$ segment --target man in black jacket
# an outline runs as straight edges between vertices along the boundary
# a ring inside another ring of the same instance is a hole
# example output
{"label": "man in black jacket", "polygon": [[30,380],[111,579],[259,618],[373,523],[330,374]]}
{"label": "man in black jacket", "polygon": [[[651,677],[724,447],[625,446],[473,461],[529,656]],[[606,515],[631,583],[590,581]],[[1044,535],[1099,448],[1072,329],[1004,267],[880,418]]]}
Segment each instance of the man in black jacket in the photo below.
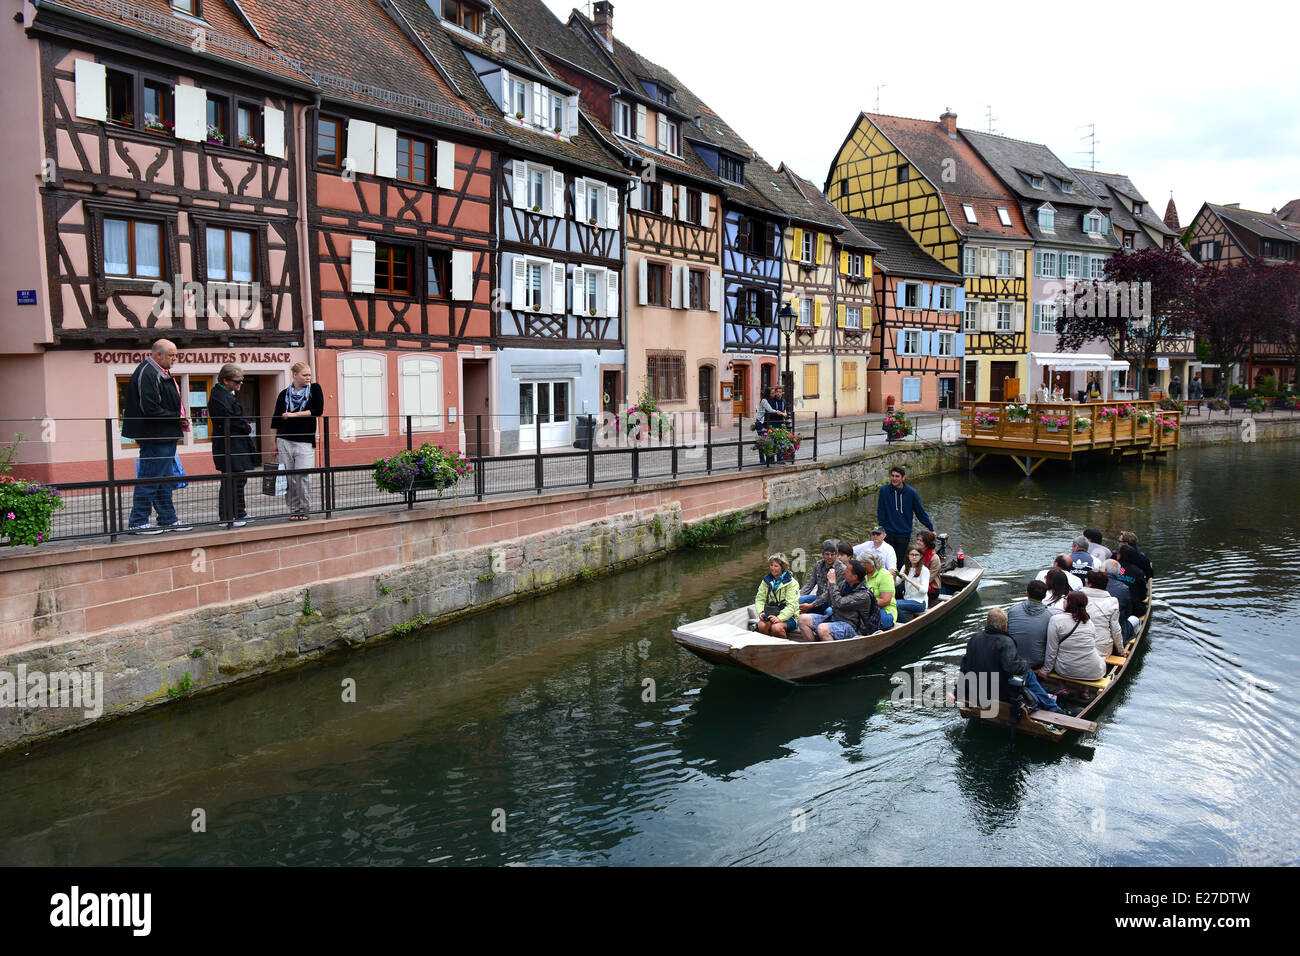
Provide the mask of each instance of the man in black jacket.
{"label": "man in black jacket", "polygon": [[1000,702],[1011,703],[1013,690],[1009,682],[1012,677],[1022,676],[1031,669],[1028,663],[1019,657],[1016,644],[1007,631],[1007,612],[999,608],[992,608],[987,612],[985,629],[970,639],[961,664],[961,681],[959,687],[959,697],[963,695],[966,702],[992,714],[996,712]]}
{"label": "man in black jacket", "polygon": [[250,438],[252,427],[245,417],[237,397],[244,378],[241,370],[233,364],[226,364],[219,370],[217,383],[213,386],[208,403],[212,455],[216,470],[223,475],[219,500],[219,521],[243,528],[249,519],[246,511],[245,490],[247,479],[242,475],[255,467],[253,445]]}
{"label": "man in black jacket", "polygon": [[1130,618],[1133,614],[1133,605],[1131,588],[1118,578],[1122,570],[1119,561],[1113,558],[1105,561],[1103,568],[1107,576],[1106,591],[1118,600],[1120,610],[1122,631],[1125,643],[1133,637],[1134,626]]}
{"label": "man in black jacket", "polygon": [[[178,357],[176,346],[168,340],[159,340],[152,345],[151,355],[136,368],[129,381],[123,417],[122,436],[136,441],[139,450],[137,478],[154,479],[173,476],[178,442],[189,427],[189,421],[182,406],[179,384],[171,377],[170,369]],[[168,531],[187,531],[191,528],[178,520],[172,499],[172,484],[168,482],[135,485],[133,505],[128,525],[128,533],[150,535]],[[156,511],[158,524],[150,526],[150,517]]]}

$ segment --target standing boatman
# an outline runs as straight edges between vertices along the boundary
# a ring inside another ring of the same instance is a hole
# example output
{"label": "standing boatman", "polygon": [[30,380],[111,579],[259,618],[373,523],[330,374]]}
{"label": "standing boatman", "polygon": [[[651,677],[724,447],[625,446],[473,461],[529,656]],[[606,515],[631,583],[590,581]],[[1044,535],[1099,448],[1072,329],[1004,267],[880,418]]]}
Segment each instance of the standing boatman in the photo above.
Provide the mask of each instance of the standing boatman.
{"label": "standing boatman", "polygon": [[878,524],[885,529],[885,539],[894,549],[897,554],[906,555],[911,543],[914,514],[929,531],[934,531],[934,525],[925,510],[915,489],[905,483],[906,468],[900,464],[890,469],[890,483],[881,487],[878,498],[877,516]]}

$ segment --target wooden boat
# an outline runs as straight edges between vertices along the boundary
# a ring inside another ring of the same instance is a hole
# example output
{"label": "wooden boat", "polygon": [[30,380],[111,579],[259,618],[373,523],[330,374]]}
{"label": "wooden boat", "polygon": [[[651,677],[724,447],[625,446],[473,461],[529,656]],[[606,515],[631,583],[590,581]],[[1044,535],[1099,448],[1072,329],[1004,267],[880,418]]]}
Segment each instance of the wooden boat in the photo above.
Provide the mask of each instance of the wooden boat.
{"label": "wooden boat", "polygon": [[[1094,733],[1098,725],[1096,719],[1107,696],[1112,693],[1139,654],[1150,621],[1153,602],[1150,589],[1145,611],[1134,631],[1134,636],[1126,643],[1126,656],[1111,655],[1106,658],[1107,672],[1101,679],[1090,681],[1063,677],[1055,673],[1049,674],[1049,680],[1066,685],[1077,691],[1087,689],[1095,690],[1096,694],[1076,716],[1058,714],[1048,711],[1023,709],[1015,728],[1015,732],[1060,742],[1069,732]],[[1002,701],[996,716],[985,716],[981,709],[963,705],[959,707],[961,715],[972,721],[1010,729],[1011,705]]]}
{"label": "wooden boat", "polygon": [[818,678],[852,667],[888,651],[952,613],[955,608],[975,592],[984,570],[974,559],[967,557],[963,568],[943,572],[940,580],[954,592],[941,598],[938,604],[904,624],[871,635],[836,641],[804,643],[766,635],[748,630],[749,622],[757,619],[752,605],[732,610],[674,629],[673,634],[677,643],[711,663],[742,668],[791,682],[796,682]]}

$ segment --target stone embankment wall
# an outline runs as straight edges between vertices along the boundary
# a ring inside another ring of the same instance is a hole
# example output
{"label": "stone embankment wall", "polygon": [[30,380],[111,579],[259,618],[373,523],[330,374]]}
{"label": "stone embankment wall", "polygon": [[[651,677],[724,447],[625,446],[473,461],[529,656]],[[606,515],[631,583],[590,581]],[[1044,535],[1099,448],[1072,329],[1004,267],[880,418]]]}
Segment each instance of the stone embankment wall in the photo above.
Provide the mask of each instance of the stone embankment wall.
{"label": "stone embankment wall", "polygon": [[763,472],[734,473],[516,499],[335,518],[302,525],[251,525],[245,529],[125,540],[121,543],[47,548],[0,558],[0,678],[24,665],[26,673],[103,674],[102,716],[85,717],[84,708],[32,706],[0,698],[0,750],[276,670],[339,648],[411,631],[659,557],[682,544],[683,524],[739,512],[743,526],[796,513],[884,484],[890,465],[905,460],[912,478],[966,467],[965,446],[910,445]]}
{"label": "stone embankment wall", "polygon": [[1300,417],[1273,417],[1263,415],[1249,420],[1254,430],[1248,434],[1243,419],[1211,418],[1207,421],[1198,421],[1196,415],[1185,419],[1181,441],[1182,447],[1243,442],[1247,438],[1255,442],[1290,440],[1300,438]]}

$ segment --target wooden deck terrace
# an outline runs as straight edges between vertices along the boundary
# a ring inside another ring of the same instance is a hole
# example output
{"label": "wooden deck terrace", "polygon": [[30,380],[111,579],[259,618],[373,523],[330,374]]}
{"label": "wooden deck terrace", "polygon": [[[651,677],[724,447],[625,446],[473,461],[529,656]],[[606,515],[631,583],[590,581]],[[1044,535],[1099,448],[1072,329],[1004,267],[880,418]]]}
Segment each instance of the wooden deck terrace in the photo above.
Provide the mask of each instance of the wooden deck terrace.
{"label": "wooden deck terrace", "polygon": [[[1117,401],[1090,403],[1011,403],[981,402],[965,403],[961,410],[961,433],[972,455],[972,469],[990,454],[1010,456],[1026,475],[1031,475],[1046,459],[1071,460],[1077,455],[1102,452],[1118,458],[1164,454],[1180,446],[1181,424],[1179,412],[1161,410],[1155,401]],[[1028,408],[1027,418],[1013,417],[1009,409]],[[1063,420],[1056,429],[1043,418]],[[1172,423],[1172,427],[1161,425],[1159,421]],[[1127,417],[1119,413],[1128,408]]]}

